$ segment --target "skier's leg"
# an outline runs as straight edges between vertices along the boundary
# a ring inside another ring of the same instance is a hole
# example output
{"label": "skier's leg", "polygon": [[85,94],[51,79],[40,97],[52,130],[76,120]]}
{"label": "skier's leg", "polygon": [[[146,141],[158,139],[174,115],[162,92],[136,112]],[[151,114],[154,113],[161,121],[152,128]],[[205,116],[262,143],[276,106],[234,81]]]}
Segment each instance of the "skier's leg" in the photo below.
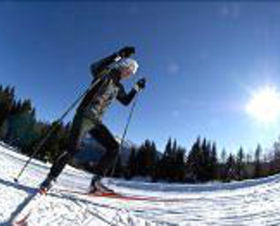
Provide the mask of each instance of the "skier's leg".
{"label": "skier's leg", "polygon": [[104,155],[102,156],[95,169],[97,175],[105,176],[106,173],[110,171],[110,170],[113,166],[114,161],[117,156],[118,152],[119,146],[118,142],[116,141],[114,137],[111,133],[106,127],[106,126],[100,123],[101,124],[98,124],[89,131],[90,134],[104,147],[105,147],[106,151]]}
{"label": "skier's leg", "polygon": [[76,114],[74,118],[70,133],[68,146],[68,150],[62,153],[55,161],[49,173],[48,177],[52,179],[52,180],[58,177],[58,176],[62,171],[65,166],[74,155],[79,151],[79,147],[82,137],[91,129],[93,125],[91,121],[88,119],[79,114]]}

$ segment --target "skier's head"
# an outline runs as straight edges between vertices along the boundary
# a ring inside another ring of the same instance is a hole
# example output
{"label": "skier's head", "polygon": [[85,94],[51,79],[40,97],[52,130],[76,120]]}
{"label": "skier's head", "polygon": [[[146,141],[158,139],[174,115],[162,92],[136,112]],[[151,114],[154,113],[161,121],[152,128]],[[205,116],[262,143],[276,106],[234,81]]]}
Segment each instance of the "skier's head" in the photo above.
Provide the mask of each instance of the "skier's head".
{"label": "skier's head", "polygon": [[139,66],[137,62],[133,59],[129,58],[126,58],[119,61],[114,64],[113,68],[119,70],[120,72],[120,77],[123,78],[127,78],[131,75],[136,73]]}

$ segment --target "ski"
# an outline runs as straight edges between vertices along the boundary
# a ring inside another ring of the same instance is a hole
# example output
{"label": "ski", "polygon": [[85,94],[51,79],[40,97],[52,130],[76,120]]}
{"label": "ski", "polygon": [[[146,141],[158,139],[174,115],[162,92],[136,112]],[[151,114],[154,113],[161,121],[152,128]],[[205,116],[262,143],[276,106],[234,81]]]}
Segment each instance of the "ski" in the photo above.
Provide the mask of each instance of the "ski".
{"label": "ski", "polygon": [[79,190],[61,189],[57,189],[58,192],[72,193],[73,194],[84,196],[99,198],[103,198],[116,199],[128,201],[141,201],[160,202],[171,202],[182,201],[178,199],[162,199],[157,197],[151,196],[144,196],[128,194],[122,194],[114,191],[110,192],[99,191],[99,190],[93,193],[78,191]]}
{"label": "ski", "polygon": [[114,192],[100,192],[98,191],[94,193],[87,193],[88,196],[99,197],[109,198],[116,199],[136,201],[159,201],[156,197],[140,196],[136,195],[132,195],[122,194]]}

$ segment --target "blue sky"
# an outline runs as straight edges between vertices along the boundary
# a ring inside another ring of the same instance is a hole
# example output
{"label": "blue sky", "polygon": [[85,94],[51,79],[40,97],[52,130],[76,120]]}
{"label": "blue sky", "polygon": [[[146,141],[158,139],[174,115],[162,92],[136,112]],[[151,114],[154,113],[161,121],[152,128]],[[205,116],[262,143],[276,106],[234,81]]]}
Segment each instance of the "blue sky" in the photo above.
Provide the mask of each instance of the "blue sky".
{"label": "blue sky", "polygon": [[[265,125],[257,122],[245,112],[244,108],[250,97],[250,92],[268,84],[279,88],[280,58],[280,4],[276,2],[263,3],[259,2],[214,2],[210,3],[204,2],[197,3],[185,2],[106,2],[62,2],[58,3],[46,2],[0,2],[0,72],[1,84],[15,86],[18,98],[30,98],[37,109],[37,117],[42,120],[51,121],[59,117],[79,93],[83,92],[91,81],[88,67],[90,63],[113,52],[126,45],[135,45],[137,53],[135,57],[139,62],[140,68],[137,76],[130,81],[125,81],[125,87],[129,89],[137,79],[145,75],[148,80],[147,89],[140,95],[127,138],[139,144],[148,138],[155,141],[159,149],[163,148],[169,136],[176,138],[179,144],[189,149],[198,135],[216,142],[219,150],[225,147],[228,151],[235,152],[241,144],[247,152],[254,150],[259,142],[265,148],[269,148],[274,140],[280,135],[279,123]],[[121,134],[130,109],[115,103],[107,113],[104,121],[114,134]],[[67,120],[74,116],[72,112]]]}

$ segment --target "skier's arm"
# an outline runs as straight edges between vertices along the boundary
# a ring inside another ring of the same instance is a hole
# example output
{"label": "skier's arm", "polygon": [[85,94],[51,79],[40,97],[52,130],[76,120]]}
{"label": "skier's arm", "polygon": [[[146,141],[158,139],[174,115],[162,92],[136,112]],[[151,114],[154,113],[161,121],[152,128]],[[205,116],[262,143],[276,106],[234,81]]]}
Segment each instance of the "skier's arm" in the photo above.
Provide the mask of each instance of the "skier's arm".
{"label": "skier's arm", "polygon": [[125,91],[124,86],[123,88],[122,84],[119,84],[119,89],[118,93],[117,98],[123,105],[128,105],[133,99],[137,92],[138,92],[145,88],[146,80],[145,78],[142,78],[138,80],[138,81],[128,94]]}
{"label": "skier's arm", "polygon": [[95,77],[98,77],[105,73],[108,68],[108,66],[115,62],[116,62],[123,58],[126,58],[135,53],[135,48],[133,47],[124,47],[116,53],[113,54],[105,58],[104,58],[97,62],[90,65],[91,74]]}
{"label": "skier's arm", "polygon": [[119,88],[118,94],[117,96],[117,100],[122,103],[122,104],[126,106],[130,104],[130,103],[133,99],[137,92],[138,91],[134,88],[133,87],[129,93],[126,93],[124,88],[120,83]]}
{"label": "skier's arm", "polygon": [[91,64],[90,68],[92,76],[94,77],[98,77],[102,75],[106,70],[109,65],[117,61],[118,61],[119,55],[116,53],[113,54],[95,63]]}

